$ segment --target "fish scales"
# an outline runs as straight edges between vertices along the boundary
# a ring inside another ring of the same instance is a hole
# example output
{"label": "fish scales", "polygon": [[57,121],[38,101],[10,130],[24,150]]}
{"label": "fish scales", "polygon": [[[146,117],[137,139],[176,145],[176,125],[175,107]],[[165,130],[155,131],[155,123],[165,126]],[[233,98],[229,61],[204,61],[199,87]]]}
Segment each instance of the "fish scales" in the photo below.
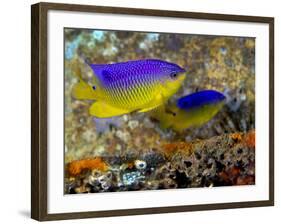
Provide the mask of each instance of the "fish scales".
{"label": "fish scales", "polygon": [[[145,92],[145,84],[146,86],[145,80],[140,77],[139,76],[136,80],[136,82],[134,86],[131,87],[133,96],[134,94],[135,101],[139,101],[140,103],[144,103],[148,101],[149,100],[148,96]],[[136,102],[131,102],[134,103]]]}
{"label": "fish scales", "polygon": [[124,76],[119,77],[119,79],[113,82],[112,81],[113,85],[109,85],[109,88],[113,90],[110,91],[113,96],[116,95],[118,100],[116,104],[120,104],[125,107],[135,103],[135,101],[140,101],[145,104],[146,103],[150,100],[151,100],[151,92],[149,92],[148,84],[152,79],[150,74],[145,74],[145,75],[135,73],[138,75],[133,76],[129,76],[129,74]]}
{"label": "fish scales", "polygon": [[130,86],[130,80],[128,78],[124,78],[124,79],[119,81],[117,86],[118,90],[119,93],[120,91],[121,96],[122,96],[120,100],[123,101],[121,100],[125,101],[122,103],[126,106],[129,106],[133,100],[131,96],[131,89],[133,88],[132,83]]}

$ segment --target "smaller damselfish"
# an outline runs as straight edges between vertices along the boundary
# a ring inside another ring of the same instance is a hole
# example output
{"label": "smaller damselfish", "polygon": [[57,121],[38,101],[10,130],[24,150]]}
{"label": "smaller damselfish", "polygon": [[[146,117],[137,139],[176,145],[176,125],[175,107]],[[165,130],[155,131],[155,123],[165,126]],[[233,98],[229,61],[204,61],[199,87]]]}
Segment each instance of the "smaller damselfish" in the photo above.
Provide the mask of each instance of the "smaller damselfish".
{"label": "smaller damselfish", "polygon": [[164,128],[171,128],[179,132],[185,129],[192,127],[198,127],[204,124],[213,118],[220,110],[223,106],[225,102],[226,97],[221,93],[217,91],[213,90],[204,90],[185,96],[181,97],[176,103],[171,105],[167,104],[158,108],[151,112],[151,116],[159,121],[163,129]]}
{"label": "smaller damselfish", "polygon": [[92,83],[87,83],[82,79],[81,70],[77,69],[76,74],[79,79],[79,82],[75,84],[72,90],[72,94],[74,98],[82,100],[95,100],[89,109],[90,116],[91,115],[98,118],[108,118],[125,114],[132,112],[146,112],[154,109],[163,104],[173,95],[177,92],[186,76],[185,73],[185,69],[176,64],[158,59],[144,59],[138,60],[108,64],[88,64],[93,72],[93,79]]}

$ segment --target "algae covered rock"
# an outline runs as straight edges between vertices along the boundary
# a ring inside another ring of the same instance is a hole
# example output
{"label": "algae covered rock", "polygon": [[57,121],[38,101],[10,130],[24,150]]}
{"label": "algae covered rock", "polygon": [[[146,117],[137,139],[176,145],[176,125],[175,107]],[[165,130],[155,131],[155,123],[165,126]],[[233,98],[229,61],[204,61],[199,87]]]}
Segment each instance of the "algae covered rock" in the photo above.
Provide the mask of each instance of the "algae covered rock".
{"label": "algae covered rock", "polygon": [[213,187],[220,186],[247,185],[255,184],[255,133],[252,129],[249,133],[242,133],[226,134],[205,140],[198,140],[190,142],[177,142],[163,145],[161,150],[149,150],[143,154],[131,154],[130,157],[125,156],[118,158],[118,163],[113,158],[101,157],[76,161],[69,163],[65,180],[66,184],[65,193],[69,193],[119,191],[155,189],[187,188],[196,187]]}

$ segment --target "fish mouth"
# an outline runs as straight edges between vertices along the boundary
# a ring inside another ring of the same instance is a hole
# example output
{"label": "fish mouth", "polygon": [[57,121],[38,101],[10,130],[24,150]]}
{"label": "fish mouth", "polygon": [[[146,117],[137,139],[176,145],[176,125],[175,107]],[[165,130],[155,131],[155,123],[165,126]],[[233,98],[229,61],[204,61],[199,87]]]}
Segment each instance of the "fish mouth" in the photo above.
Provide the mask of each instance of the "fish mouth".
{"label": "fish mouth", "polygon": [[186,71],[186,69],[182,68],[181,67],[178,73],[185,73]]}
{"label": "fish mouth", "polygon": [[178,73],[178,79],[181,81],[185,79],[187,70],[181,67],[180,67],[177,73]]}

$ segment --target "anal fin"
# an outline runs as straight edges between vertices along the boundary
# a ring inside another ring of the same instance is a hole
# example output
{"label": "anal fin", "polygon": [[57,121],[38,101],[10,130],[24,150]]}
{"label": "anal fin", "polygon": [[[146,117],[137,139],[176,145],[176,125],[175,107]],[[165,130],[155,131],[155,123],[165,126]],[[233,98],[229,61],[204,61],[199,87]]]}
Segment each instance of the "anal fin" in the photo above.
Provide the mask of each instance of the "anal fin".
{"label": "anal fin", "polygon": [[119,116],[131,112],[125,109],[117,108],[108,104],[102,101],[95,101],[91,106],[89,110],[90,115],[94,116],[98,118],[108,118],[116,116]]}

